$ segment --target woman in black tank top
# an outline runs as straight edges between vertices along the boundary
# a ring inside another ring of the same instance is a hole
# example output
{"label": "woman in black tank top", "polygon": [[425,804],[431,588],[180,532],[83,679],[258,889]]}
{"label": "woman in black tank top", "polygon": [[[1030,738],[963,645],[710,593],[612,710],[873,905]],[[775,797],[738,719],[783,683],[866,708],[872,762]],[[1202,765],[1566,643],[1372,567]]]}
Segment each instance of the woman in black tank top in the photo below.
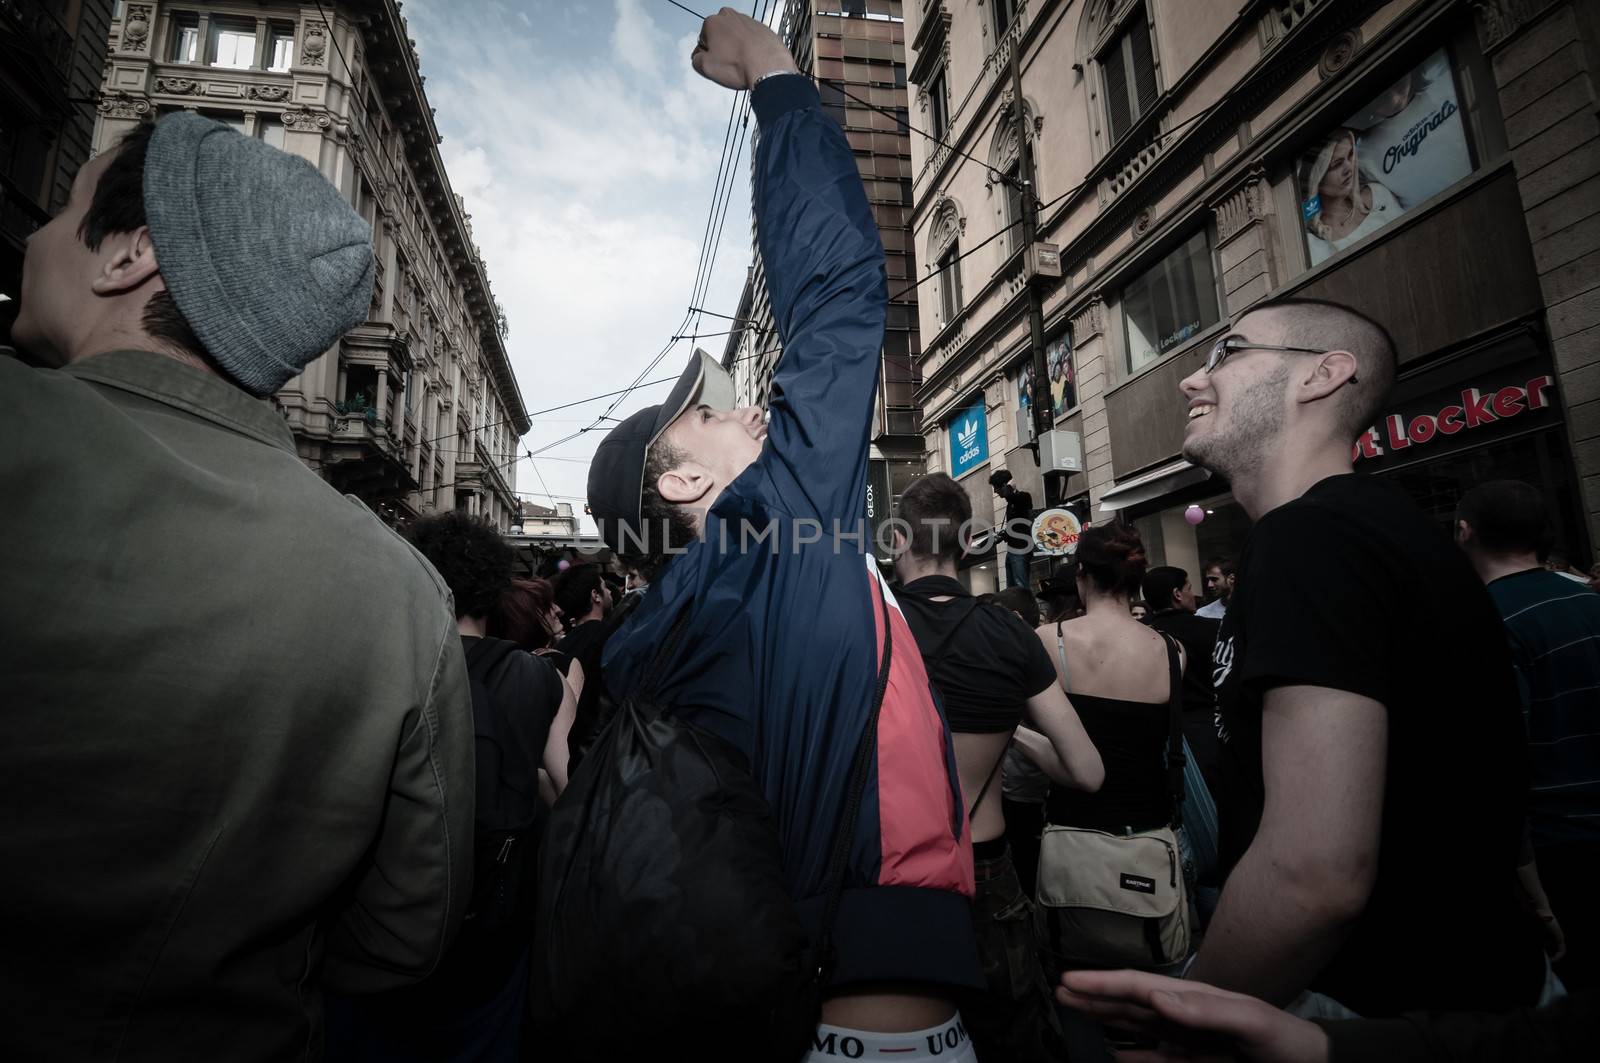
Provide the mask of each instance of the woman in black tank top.
{"label": "woman in black tank top", "polygon": [[1153,829],[1171,821],[1171,803],[1164,760],[1169,728],[1169,670],[1166,644],[1161,636],[1132,618],[1129,600],[1137,593],[1147,565],[1142,540],[1133,528],[1109,523],[1085,531],[1079,541],[1077,583],[1087,614],[1075,620],[1040,627],[1040,636],[1052,652],[1062,684],[1105,765],[1105,781],[1096,793],[1052,786],[1045,809],[1049,823],[1120,833]]}

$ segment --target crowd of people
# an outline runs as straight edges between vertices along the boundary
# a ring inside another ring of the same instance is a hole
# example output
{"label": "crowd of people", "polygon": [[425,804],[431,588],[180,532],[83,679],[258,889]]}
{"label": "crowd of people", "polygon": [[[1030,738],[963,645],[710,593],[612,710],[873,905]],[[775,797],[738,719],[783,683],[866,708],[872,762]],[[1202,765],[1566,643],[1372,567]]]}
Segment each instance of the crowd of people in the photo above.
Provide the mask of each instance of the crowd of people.
{"label": "crowd of people", "polygon": [[[192,113],[145,125],[81,171],[66,209],[31,240],[17,338],[47,370],[0,358],[0,464],[10,501],[0,523],[13,556],[0,654],[12,727],[0,759],[0,902],[13,917],[0,968],[0,1054],[9,1059],[176,1060],[860,1059],[1098,1060],[1118,1046],[1163,1059],[1581,1059],[1599,1032],[1600,935],[1590,883],[1600,855],[1600,594],[1551,559],[1547,501],[1535,485],[1498,480],[1462,496],[1450,540],[1392,486],[1352,472],[1350,443],[1383,403],[1397,369],[1389,333],[1355,308],[1316,300],[1270,299],[1243,312],[1188,379],[1184,455],[1225,479],[1254,524],[1240,555],[1192,573],[1152,561],[1133,526],[1109,520],[1083,530],[1072,563],[1032,588],[1020,563],[1003,593],[975,598],[958,578],[973,504],[963,485],[934,472],[903,492],[888,573],[845,528],[860,515],[887,294],[881,245],[849,145],[772,31],[727,9],[706,21],[692,63],[714,83],[749,91],[760,134],[753,170],[758,240],[783,349],[768,410],[738,409],[721,366],[697,353],[667,398],[612,428],[590,465],[589,504],[615,560],[526,569],[492,525],[461,512],[424,515],[398,534],[307,470],[268,397],[366,316],[374,272],[366,225],[311,165]],[[1026,517],[1034,500],[998,474],[1007,517]]]}

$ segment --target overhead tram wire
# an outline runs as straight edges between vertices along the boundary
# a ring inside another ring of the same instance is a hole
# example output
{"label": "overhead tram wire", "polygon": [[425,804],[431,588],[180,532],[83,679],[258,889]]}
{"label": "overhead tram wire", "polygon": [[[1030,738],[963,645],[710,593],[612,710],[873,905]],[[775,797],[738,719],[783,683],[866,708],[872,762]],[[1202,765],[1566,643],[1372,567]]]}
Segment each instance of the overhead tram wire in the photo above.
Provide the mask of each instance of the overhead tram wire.
{"label": "overhead tram wire", "polygon": [[[703,275],[708,272],[706,268],[707,256],[720,202],[724,216],[736,171],[737,148],[730,154],[729,148],[734,124],[742,106],[748,108],[748,94],[736,94],[730,108],[718,170],[714,183],[713,196],[702,238],[702,243],[689,303],[691,308],[699,301]],[[686,311],[684,320],[674,332],[674,336],[606,410],[604,416],[612,414],[621,403],[660,362],[678,341],[675,337],[686,329],[694,318],[693,309]]]}
{"label": "overhead tram wire", "polygon": [[[1156,136],[1155,141],[1161,142],[1207,117],[1227,102],[1228,97],[1224,96],[1199,112],[1163,131]],[[1020,219],[1003,226],[986,239],[966,249],[952,261],[952,265],[981,250],[1009,231],[1013,227],[1021,223]],[[907,285],[888,298],[891,302],[896,301],[939,276],[941,271],[934,271]],[[1037,209],[1041,211],[1048,210],[1078,193],[1089,182],[1085,181],[1074,186],[1047,202],[1039,202]],[[701,307],[697,300],[690,305],[691,314],[697,313],[737,322],[743,320],[733,315],[720,314]],[[581,436],[590,429],[584,429],[557,440],[540,448],[534,454],[542,454]],[[925,132],[908,126],[912,131],[946,147],[951,147],[943,141]],[[746,361],[765,356],[776,348],[770,347],[756,354],[744,357],[736,361]],[[643,384],[636,384],[621,390],[619,401],[611,407],[612,412],[621,399],[638,387],[647,386]],[[703,17],[673,0],[667,0],[676,6],[698,17]],[[994,170],[980,161],[972,159],[987,169]],[[856,100],[873,109],[882,110],[862,101]],[[658,364],[665,351],[651,365]],[[915,369],[915,363],[901,363]],[[957,151],[966,158],[972,158]],[[580,400],[579,404],[587,400]]]}
{"label": "overhead tram wire", "polygon": [[[716,261],[720,248],[721,236],[726,220],[739,160],[742,156],[744,141],[748,132],[752,101],[751,93],[745,92],[742,96],[742,109],[739,134],[730,162],[728,180],[721,211],[714,231],[703,249],[707,255],[706,266],[697,288],[691,295],[690,306],[695,306],[703,301],[713,279]],[[756,0],[752,7],[752,18],[764,24],[771,11],[771,0]],[[698,330],[700,322],[698,316],[694,328]]]}
{"label": "overhead tram wire", "polygon": [[[1200,111],[1156,136],[1158,142],[1205,118],[1226,103],[1228,98],[1224,96]],[[1001,228],[984,240],[963,251],[950,264],[955,264],[976,253],[1021,223],[1020,218]],[[941,271],[933,271],[908,285],[889,297],[890,302],[896,301],[939,276]],[[1083,181],[1036,208],[1041,212],[1057,205],[1078,193],[1089,182]],[[581,430],[545,446],[534,453],[541,454],[585,434]],[[765,350],[740,358],[737,363],[762,357],[781,347],[781,339],[777,346],[769,346]],[[743,320],[732,315],[720,314],[696,306],[692,308],[701,313],[733,321]],[[915,370],[915,362],[895,359],[904,365]],[[634,389],[623,389],[624,394]]]}
{"label": "overhead tram wire", "polygon": [[[813,73],[802,71],[796,71],[819,85],[825,82],[833,88],[837,88],[845,96],[859,104],[892,119],[907,131],[926,138],[956,155],[980,165],[994,175],[998,181],[1021,188],[1022,182],[926,131],[911,126],[909,122],[893,112],[870,103],[843,89],[842,85],[831,79],[824,79]],[[675,0],[666,0],[673,6],[703,20],[703,16]]]}
{"label": "overhead tram wire", "polygon": [[[749,93],[738,93],[730,107],[730,125],[725,131],[724,149],[705,230],[696,275],[684,321],[672,332],[675,337],[682,333],[695,318],[693,307],[703,299],[703,293],[709,290],[710,278],[716,255],[716,246],[731,198],[732,186],[737,174],[737,160],[742,148],[749,110]],[[640,383],[666,356],[679,339],[673,337],[630,384],[607,408],[602,417],[612,414]],[[744,110],[740,134],[732,155],[726,151],[735,114],[740,112],[741,104]],[[582,435],[598,426],[599,420],[594,424],[542,450]],[[770,5],[757,0],[752,9],[753,16],[764,7],[770,11]]]}
{"label": "overhead tram wire", "polygon": [[[615,420],[609,416],[624,397],[641,388],[658,385],[676,379],[675,377],[665,377],[650,381],[642,381],[638,378],[627,387],[529,413],[530,418],[575,407],[605,398],[615,397],[619,400],[587,427],[541,448],[539,453],[572,440],[599,426],[599,422],[609,419]],[[736,322],[749,321],[736,316],[717,313],[698,305],[700,298],[692,299],[679,333],[675,333],[661,353],[657,355],[639,376],[644,376],[661,361],[670,350],[671,346],[694,334],[681,332],[694,315],[705,315]],[[947,143],[921,130],[900,121],[899,116],[846,93],[858,103],[893,118],[908,129],[972,161],[977,162],[993,172],[993,168],[955,149]],[[1227,97],[1222,97],[1206,108],[1159,134],[1156,139],[1160,141],[1207,117],[1227,101]],[[727,169],[727,150],[739,100],[730,109],[729,121],[725,131],[722,160],[719,165],[716,189],[721,190],[723,176]],[[986,246],[1020,221],[1010,223],[985,240],[961,253],[951,264],[957,263]],[[931,272],[891,296],[889,301],[896,301],[938,276],[940,272]],[[1081,190],[1087,182],[1082,182],[1046,203],[1039,203],[1037,209],[1043,211],[1058,204]],[[724,197],[714,192],[713,205],[708,214],[706,232],[710,230],[712,217],[719,201],[723,202],[723,219],[726,214],[726,201]],[[335,48],[352,79],[355,75],[335,36],[333,40]],[[737,360],[745,361],[764,356],[777,348],[769,347],[764,350]],[[511,422],[510,418],[501,421],[473,427],[469,431],[495,427]],[[698,18],[704,17],[674,0],[667,0],[674,6]],[[696,292],[700,291],[703,279],[702,275],[710,272],[697,266]],[[455,432],[424,441],[431,444],[456,436]],[[723,333],[705,334],[709,337],[732,334],[742,330],[736,329]],[[705,262],[707,243],[702,242],[701,263]],[[314,1],[326,22],[326,14],[322,10],[320,0]],[[734,175],[728,174],[728,182],[730,186]],[[914,363],[902,362],[912,368],[916,368]],[[748,113],[748,99],[744,110]],[[884,356],[889,360],[897,360],[890,356]],[[821,80],[812,76],[812,81]],[[707,277],[703,283],[710,283]],[[740,150],[743,145],[740,137]]]}

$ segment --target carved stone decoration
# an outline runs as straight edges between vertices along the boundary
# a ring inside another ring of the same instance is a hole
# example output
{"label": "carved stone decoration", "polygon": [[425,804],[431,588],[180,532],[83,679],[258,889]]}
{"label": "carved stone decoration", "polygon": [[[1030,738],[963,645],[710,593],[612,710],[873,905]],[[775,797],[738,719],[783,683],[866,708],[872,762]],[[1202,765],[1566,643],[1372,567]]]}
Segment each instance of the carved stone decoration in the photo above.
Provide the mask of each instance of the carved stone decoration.
{"label": "carved stone decoration", "polygon": [[1114,197],[1126,189],[1159,158],[1165,147],[1164,135],[1158,132],[1151,141],[1132,156],[1122,169],[1110,178],[1108,190],[1110,195]]}
{"label": "carved stone decoration", "polygon": [[156,78],[156,91],[176,95],[187,95],[199,93],[200,83],[192,79],[182,78]]}
{"label": "carved stone decoration", "polygon": [[[1020,142],[1015,120],[1011,93],[1008,89],[1002,95],[1001,119],[997,125],[990,151],[990,169],[985,179],[991,186],[997,182],[996,171],[1004,173],[1015,163],[1020,153]],[[1029,130],[1029,141],[1035,139],[1043,123],[1025,99],[1023,103],[1023,116],[1024,128]]]}
{"label": "carved stone decoration", "polygon": [[1480,45],[1486,52],[1497,47],[1525,25],[1554,5],[1558,0],[1472,0],[1472,5],[1476,10],[1476,23]]}
{"label": "carved stone decoration", "polygon": [[152,21],[152,8],[147,4],[130,4],[127,8],[123,21],[120,42],[120,50],[124,52],[143,52],[147,50]]}
{"label": "carved stone decoration", "polygon": [[151,110],[151,105],[147,99],[133,96],[123,91],[112,91],[103,95],[97,106],[98,113],[107,118],[137,120],[148,116]]}
{"label": "carved stone decoration", "polygon": [[328,39],[328,29],[325,23],[318,21],[309,21],[306,26],[301,55],[302,60],[306,66],[321,66],[325,64]]}
{"label": "carved stone decoration", "polygon": [[1242,231],[1251,223],[1265,219],[1270,212],[1270,197],[1266,183],[1266,175],[1262,169],[1251,170],[1240,186],[1226,196],[1213,208],[1216,216],[1219,242],[1225,242]]}
{"label": "carved stone decoration", "polygon": [[1323,51],[1318,64],[1319,74],[1324,81],[1335,76],[1347,66],[1360,48],[1360,38],[1357,31],[1347,31],[1336,35]]}
{"label": "carved stone decoration", "polygon": [[1131,229],[1133,238],[1137,240],[1142,238],[1149,233],[1153,225],[1153,215],[1150,208],[1144,208],[1137,213],[1133,221]]}
{"label": "carved stone decoration", "polygon": [[269,103],[278,103],[288,101],[291,91],[288,87],[278,86],[250,85],[246,89],[247,98]]}
{"label": "carved stone decoration", "polygon": [[966,231],[966,218],[961,212],[955,200],[947,196],[941,196],[934,208],[930,239],[932,258],[936,258]]}
{"label": "carved stone decoration", "polygon": [[1080,348],[1092,337],[1105,332],[1105,306],[1102,296],[1097,292],[1092,295],[1089,303],[1071,317],[1071,334],[1074,346]]}
{"label": "carved stone decoration", "polygon": [[314,132],[325,131],[332,127],[332,118],[325,112],[317,111],[307,107],[288,109],[282,115],[282,122],[286,129],[298,132]]}

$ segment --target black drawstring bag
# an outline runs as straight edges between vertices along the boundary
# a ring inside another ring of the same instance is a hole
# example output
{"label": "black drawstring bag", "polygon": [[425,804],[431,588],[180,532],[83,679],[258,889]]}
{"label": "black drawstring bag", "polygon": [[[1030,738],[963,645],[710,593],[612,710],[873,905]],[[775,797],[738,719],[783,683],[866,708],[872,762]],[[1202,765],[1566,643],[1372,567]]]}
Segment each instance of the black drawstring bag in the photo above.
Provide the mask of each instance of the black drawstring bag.
{"label": "black drawstring bag", "polygon": [[883,605],[884,642],[873,709],[856,754],[848,798],[830,857],[827,898],[818,941],[809,941],[784,883],[782,856],[771,811],[742,754],[723,740],[683,722],[655,698],[664,664],[670,662],[687,618],[680,617],[635,693],[620,705],[554,807],[541,854],[531,999],[535,1028],[528,1033],[542,1059],[665,1058],[795,1061],[811,1048],[833,957],[831,934],[876,737],[876,725],[889,675],[891,642],[886,598]]}

